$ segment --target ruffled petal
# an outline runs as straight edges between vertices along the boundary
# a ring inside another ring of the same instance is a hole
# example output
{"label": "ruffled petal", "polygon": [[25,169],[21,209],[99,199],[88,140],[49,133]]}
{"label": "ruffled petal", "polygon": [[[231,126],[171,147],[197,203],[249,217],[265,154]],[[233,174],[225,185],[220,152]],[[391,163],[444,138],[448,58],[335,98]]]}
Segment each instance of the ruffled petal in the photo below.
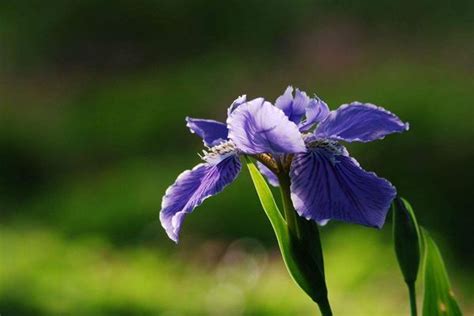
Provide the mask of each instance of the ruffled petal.
{"label": "ruffled petal", "polygon": [[278,154],[281,153],[294,153],[306,151],[305,145],[301,135],[295,123],[291,122],[285,114],[279,109],[275,107],[270,103],[260,98],[248,102],[239,106],[227,119],[227,125],[229,129],[229,137],[234,143],[238,149],[247,154],[270,153]]}
{"label": "ruffled petal", "polygon": [[299,124],[301,120],[304,115],[310,99],[305,92],[296,89],[294,98],[293,95],[293,86],[288,86],[283,95],[282,95],[276,99],[275,104],[276,107],[281,109],[290,120],[296,124]]}
{"label": "ruffled petal", "polygon": [[227,112],[228,116],[234,111],[237,107],[246,102],[246,95],[241,95],[243,96],[240,96],[236,99],[233,102],[229,107]]}
{"label": "ruffled petal", "polygon": [[190,129],[192,133],[195,133],[202,138],[205,145],[211,147],[224,141],[227,140],[228,134],[228,130],[226,124],[213,120],[192,118],[190,117],[186,117],[187,127]]}
{"label": "ruffled petal", "polygon": [[182,223],[186,215],[191,212],[207,198],[216,194],[222,191],[224,187],[234,181],[241,168],[241,164],[238,157],[234,155],[223,160],[217,164],[209,164],[203,163],[190,170],[185,171],[179,175],[174,184],[168,188],[162,201],[160,216],[160,220],[170,239],[177,242]]}
{"label": "ruffled petal", "polygon": [[328,106],[325,102],[320,99],[316,97],[310,100],[308,105],[306,108],[306,119],[300,123],[299,127],[301,131],[306,131],[312,128],[313,126],[322,121],[328,116],[330,111]]}
{"label": "ruffled petal", "polygon": [[279,186],[279,182],[277,176],[268,168],[263,164],[261,162],[257,161],[257,166],[261,174],[263,174],[267,180],[272,186],[277,187]]}
{"label": "ruffled petal", "polygon": [[344,105],[335,111],[332,111],[326,119],[320,123],[315,132],[317,138],[341,140],[349,142],[357,141],[362,142],[367,142],[383,138],[387,135],[393,133],[400,133],[406,131],[409,127],[408,123],[403,123],[397,116],[381,107],[378,107],[372,104],[365,104],[358,102]]}
{"label": "ruffled petal", "polygon": [[372,227],[382,228],[391,203],[396,194],[396,190],[387,180],[378,177],[372,172],[368,172],[362,169],[355,159],[343,154],[337,154],[327,148],[317,148],[309,152],[295,155],[290,169],[291,185],[291,197],[295,208],[300,216],[317,221],[321,223],[332,219],[354,223]]}

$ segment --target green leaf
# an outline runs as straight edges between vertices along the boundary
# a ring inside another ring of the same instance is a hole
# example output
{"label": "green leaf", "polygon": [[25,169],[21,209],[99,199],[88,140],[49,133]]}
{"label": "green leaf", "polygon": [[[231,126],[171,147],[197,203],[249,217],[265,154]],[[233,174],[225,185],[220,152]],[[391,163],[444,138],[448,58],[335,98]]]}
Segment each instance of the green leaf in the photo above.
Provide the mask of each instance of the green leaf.
{"label": "green leaf", "polygon": [[290,274],[295,282],[314,300],[319,299],[320,295],[318,289],[315,289],[315,285],[310,281],[315,279],[307,274],[311,274],[320,273],[319,269],[313,266],[310,272],[301,263],[301,257],[298,251],[295,251],[293,242],[289,232],[287,224],[280,211],[275,201],[272,193],[265,180],[258,170],[253,162],[247,157],[245,157],[250,174],[254,185],[263,208],[273,227],[284,262]]}
{"label": "green leaf", "polygon": [[423,316],[454,316],[463,315],[454,297],[443,259],[436,244],[429,234],[425,229],[422,229],[422,233],[424,244],[424,261],[423,265],[424,279],[424,291],[423,312]]}
{"label": "green leaf", "polygon": [[265,180],[256,167],[252,161],[247,157],[245,157],[249,171],[260,201],[264,210],[270,221],[276,235],[279,243],[282,242],[287,241],[288,237],[286,222],[281,213],[275,201],[272,193]]}

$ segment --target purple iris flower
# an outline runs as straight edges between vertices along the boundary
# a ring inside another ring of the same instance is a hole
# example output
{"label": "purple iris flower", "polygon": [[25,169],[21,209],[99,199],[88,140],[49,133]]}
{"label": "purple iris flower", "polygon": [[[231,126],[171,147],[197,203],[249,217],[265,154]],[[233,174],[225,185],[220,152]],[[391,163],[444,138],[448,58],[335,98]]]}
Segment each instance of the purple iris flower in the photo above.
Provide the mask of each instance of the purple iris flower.
{"label": "purple iris flower", "polygon": [[[368,142],[383,138],[388,134],[405,132],[409,127],[408,123],[403,123],[397,116],[382,108],[371,104],[356,102],[343,105],[334,111],[329,111],[327,104],[316,97],[311,99],[297,88],[294,97],[292,87],[288,87],[284,94],[276,100],[275,106],[282,109],[289,118],[299,126],[307,148],[306,152],[294,154],[288,167],[291,181],[291,199],[296,210],[300,216],[313,220],[322,225],[332,219],[355,223],[378,228],[382,227],[391,202],[396,195],[396,189],[391,183],[372,172],[365,171],[354,158],[350,157],[346,149],[339,141],[352,142]],[[276,174],[260,162],[259,168],[273,186],[278,186],[279,182]],[[288,162],[287,154],[276,158]],[[307,131],[316,126],[312,132]],[[307,118],[303,120],[303,113]]]}
{"label": "purple iris flower", "polygon": [[226,124],[212,120],[185,118],[191,131],[201,137],[207,149],[203,153],[203,162],[179,175],[174,184],[167,189],[161,205],[160,220],[169,237],[176,242],[185,216],[191,212],[207,198],[220,192],[236,178],[241,169],[239,154],[256,156],[260,170],[273,186],[279,185],[278,177],[286,173],[291,179],[291,198],[294,206],[299,215],[323,224],[332,219],[379,227],[383,225],[390,204],[397,191],[388,181],[362,169],[357,162],[338,141],[355,141],[366,142],[382,138],[386,135],[407,130],[409,126],[391,113],[374,105],[355,102],[331,112],[326,104],[317,97],[311,98],[304,92],[288,87],[283,95],[278,98],[273,105],[262,98],[247,101],[245,95],[236,99],[229,108]]}
{"label": "purple iris flower", "polygon": [[258,98],[247,102],[246,97],[242,96],[235,100],[229,108],[228,113],[227,124],[212,120],[186,118],[187,124],[191,131],[202,138],[206,149],[201,157],[204,162],[197,165],[192,170],[188,170],[179,175],[174,184],[168,188],[162,201],[160,216],[160,220],[170,239],[177,242],[180,229],[186,215],[191,212],[207,198],[220,192],[229,184],[235,180],[241,169],[239,154],[245,154],[254,155],[264,153],[268,153],[276,155],[304,152],[306,147],[296,124],[289,120],[283,112],[262,98]]}

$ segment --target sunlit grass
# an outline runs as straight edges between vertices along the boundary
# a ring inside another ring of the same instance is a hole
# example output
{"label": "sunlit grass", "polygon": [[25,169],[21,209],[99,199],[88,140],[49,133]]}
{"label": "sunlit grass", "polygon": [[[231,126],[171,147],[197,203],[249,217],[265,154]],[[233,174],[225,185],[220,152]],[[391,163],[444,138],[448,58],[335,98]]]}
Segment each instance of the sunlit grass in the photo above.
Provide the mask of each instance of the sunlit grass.
{"label": "sunlit grass", "polygon": [[[40,315],[78,314],[87,315],[154,315],[158,314],[171,315],[307,315],[315,312],[316,307],[293,283],[284,269],[278,252],[266,250],[258,241],[251,239],[240,239],[228,245],[211,241],[198,245],[179,246],[171,252],[153,247],[116,248],[100,239],[67,240],[49,231],[38,229],[15,229],[2,227],[0,244],[2,256],[0,268],[0,309],[7,315],[31,314]],[[326,257],[327,275],[333,308],[337,315],[407,315],[408,309],[404,287],[391,249],[383,240],[383,232],[347,227],[323,235]],[[471,293],[462,293],[461,300],[468,303]]]}

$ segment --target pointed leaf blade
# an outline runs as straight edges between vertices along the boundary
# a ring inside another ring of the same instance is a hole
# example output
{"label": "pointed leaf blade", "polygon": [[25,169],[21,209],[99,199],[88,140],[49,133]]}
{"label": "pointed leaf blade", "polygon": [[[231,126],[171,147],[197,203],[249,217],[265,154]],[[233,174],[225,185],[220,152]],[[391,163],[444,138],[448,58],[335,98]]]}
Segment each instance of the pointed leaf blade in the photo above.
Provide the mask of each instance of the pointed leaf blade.
{"label": "pointed leaf blade", "polygon": [[424,261],[423,265],[424,279],[424,291],[423,312],[423,316],[462,316],[462,313],[454,297],[447,272],[440,252],[436,244],[429,234],[425,229],[421,229],[422,233],[424,245]]}
{"label": "pointed leaf blade", "polygon": [[266,214],[270,221],[276,236],[283,259],[288,271],[295,282],[313,299],[317,298],[319,293],[316,293],[313,285],[309,283],[309,279],[307,276],[307,271],[302,271],[297,261],[298,257],[292,247],[292,243],[286,222],[281,213],[277,205],[270,189],[264,178],[258,170],[254,163],[247,157],[245,157],[250,174],[262,206]]}

